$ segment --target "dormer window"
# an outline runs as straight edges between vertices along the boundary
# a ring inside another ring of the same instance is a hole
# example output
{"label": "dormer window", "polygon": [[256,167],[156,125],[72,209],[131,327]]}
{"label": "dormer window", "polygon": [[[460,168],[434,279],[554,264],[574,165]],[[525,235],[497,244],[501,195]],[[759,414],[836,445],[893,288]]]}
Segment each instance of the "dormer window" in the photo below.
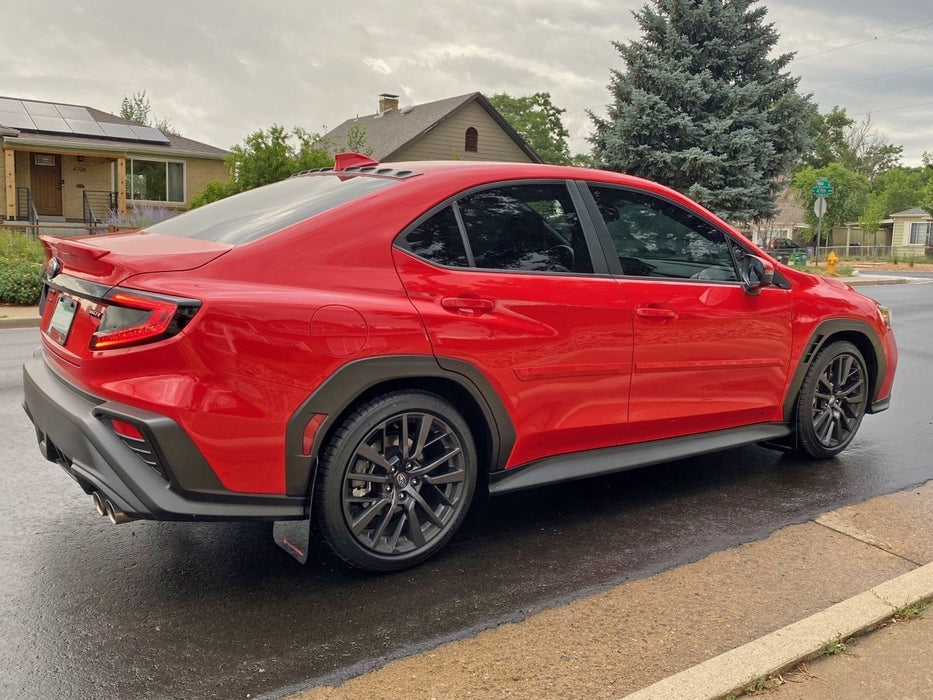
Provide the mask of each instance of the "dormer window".
{"label": "dormer window", "polygon": [[478,152],[478,131],[473,127],[469,127],[465,133],[465,151],[470,152]]}

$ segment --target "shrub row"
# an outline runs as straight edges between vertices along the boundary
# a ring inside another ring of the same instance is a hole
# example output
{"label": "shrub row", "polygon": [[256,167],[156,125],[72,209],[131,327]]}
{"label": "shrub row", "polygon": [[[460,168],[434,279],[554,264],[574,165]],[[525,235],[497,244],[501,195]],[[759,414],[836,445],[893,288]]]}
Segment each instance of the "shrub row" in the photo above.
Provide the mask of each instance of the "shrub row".
{"label": "shrub row", "polygon": [[45,254],[42,244],[27,234],[0,229],[0,304],[32,305],[38,303],[42,287],[41,272]]}

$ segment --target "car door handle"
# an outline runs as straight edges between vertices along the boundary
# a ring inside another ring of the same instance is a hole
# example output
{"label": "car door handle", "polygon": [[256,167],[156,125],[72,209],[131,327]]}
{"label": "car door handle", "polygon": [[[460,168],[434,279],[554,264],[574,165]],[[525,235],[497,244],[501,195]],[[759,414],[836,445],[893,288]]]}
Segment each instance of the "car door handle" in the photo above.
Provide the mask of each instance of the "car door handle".
{"label": "car door handle", "polygon": [[461,313],[476,315],[492,311],[494,307],[494,303],[492,300],[472,297],[445,297],[441,299],[441,305],[445,310]]}
{"label": "car door handle", "polygon": [[678,316],[674,310],[658,307],[638,307],[635,312],[637,316],[648,319],[669,320],[675,319]]}

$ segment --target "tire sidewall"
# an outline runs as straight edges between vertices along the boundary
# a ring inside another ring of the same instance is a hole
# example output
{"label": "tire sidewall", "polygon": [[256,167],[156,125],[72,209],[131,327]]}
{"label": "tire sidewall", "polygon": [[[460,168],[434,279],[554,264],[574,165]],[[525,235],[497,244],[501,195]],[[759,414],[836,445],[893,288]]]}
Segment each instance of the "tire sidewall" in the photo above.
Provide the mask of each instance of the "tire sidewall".
{"label": "tire sidewall", "polygon": [[[851,342],[839,340],[829,344],[820,351],[807,371],[799,395],[796,419],[799,445],[802,452],[814,458],[823,459],[834,457],[847,448],[854,438],[865,415],[869,397],[869,381],[866,363],[860,350]],[[846,440],[832,447],[827,447],[821,443],[813,428],[812,417],[814,393],[819,379],[835,358],[843,354],[850,354],[857,360],[865,385],[865,398],[860,415]]]}
{"label": "tire sidewall", "polygon": [[[449,402],[434,394],[423,391],[398,391],[366,402],[344,420],[323,452],[315,498],[315,507],[318,521],[325,539],[337,555],[352,566],[373,571],[392,571],[415,565],[437,553],[449,540],[465,518],[475,490],[477,467],[476,449],[469,427],[458,411]],[[455,433],[461,445],[465,475],[463,492],[454,515],[439,534],[423,547],[412,552],[395,555],[384,555],[371,551],[359,543],[351,531],[343,510],[343,490],[344,476],[359,445],[375,426],[400,414],[414,411],[431,414],[444,421]]]}

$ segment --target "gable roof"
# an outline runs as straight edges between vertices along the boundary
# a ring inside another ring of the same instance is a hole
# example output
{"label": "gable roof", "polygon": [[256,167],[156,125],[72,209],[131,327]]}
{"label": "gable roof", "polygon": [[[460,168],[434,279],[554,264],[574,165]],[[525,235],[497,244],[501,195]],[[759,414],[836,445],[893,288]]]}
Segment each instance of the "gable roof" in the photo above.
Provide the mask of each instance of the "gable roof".
{"label": "gable roof", "polygon": [[365,130],[366,146],[372,149],[372,157],[382,163],[468,105],[475,102],[485,110],[508,136],[536,163],[543,162],[540,157],[481,93],[474,92],[468,94],[404,108],[387,110],[387,112],[348,119],[325,135],[325,140],[336,143],[345,143],[351,128],[357,124]]}
{"label": "gable roof", "polygon": [[921,207],[914,207],[906,210],[891,214],[890,217],[899,217],[922,218],[930,218],[931,214]]}
{"label": "gable roof", "polygon": [[[4,125],[0,113],[0,135],[9,147],[17,145],[92,151],[126,152],[211,158],[220,160],[229,155],[229,151],[174,134],[164,133],[167,143],[159,143],[102,136],[75,135],[58,132],[50,132]],[[66,103],[54,103],[31,99],[26,102],[86,109],[95,122],[131,126],[145,126],[145,125],[84,105],[77,105]],[[18,101],[22,98],[0,97],[0,99]]]}

